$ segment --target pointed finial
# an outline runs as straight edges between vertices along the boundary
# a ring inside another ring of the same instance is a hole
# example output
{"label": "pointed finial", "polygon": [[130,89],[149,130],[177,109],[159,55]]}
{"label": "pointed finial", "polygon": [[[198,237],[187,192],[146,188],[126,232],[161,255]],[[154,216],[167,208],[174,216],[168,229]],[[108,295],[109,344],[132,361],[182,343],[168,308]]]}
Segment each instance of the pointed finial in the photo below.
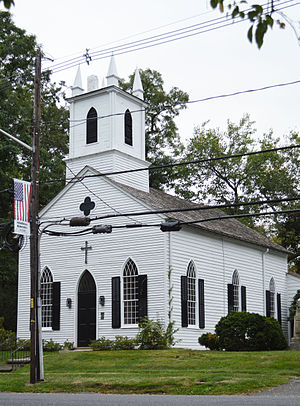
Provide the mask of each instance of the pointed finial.
{"label": "pointed finial", "polygon": [[107,76],[106,75],[107,80],[107,84],[108,86],[112,85],[119,86],[119,78],[117,73],[116,66],[115,62],[114,55],[112,55],[111,58]]}
{"label": "pointed finial", "polygon": [[80,65],[78,65],[78,67],[76,75],[72,89],[72,96],[75,96],[80,94],[83,93],[82,81],[81,74]]}
{"label": "pointed finial", "polygon": [[137,97],[143,100],[144,98],[144,93],[138,67],[137,69],[136,67],[134,79],[133,88],[132,94]]}

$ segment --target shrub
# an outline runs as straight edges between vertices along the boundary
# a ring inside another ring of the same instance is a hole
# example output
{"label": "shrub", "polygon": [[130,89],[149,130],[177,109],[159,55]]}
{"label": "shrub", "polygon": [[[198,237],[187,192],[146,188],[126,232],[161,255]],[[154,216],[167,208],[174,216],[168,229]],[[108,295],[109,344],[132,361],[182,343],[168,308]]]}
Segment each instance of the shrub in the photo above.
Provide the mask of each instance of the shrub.
{"label": "shrub", "polygon": [[48,352],[52,352],[59,351],[62,347],[59,343],[55,342],[51,339],[49,340],[43,340],[43,351]]}
{"label": "shrub", "polygon": [[73,350],[74,348],[74,342],[69,342],[68,339],[64,342],[63,347],[64,349],[69,350]]}
{"label": "shrub", "polygon": [[112,350],[113,348],[113,340],[107,339],[104,337],[102,337],[96,340],[92,340],[90,344],[88,345],[95,351]]}
{"label": "shrub", "polygon": [[277,320],[254,313],[240,312],[231,312],[226,316],[221,318],[217,324],[215,330],[219,339],[220,347],[226,350],[233,351],[270,350],[281,350],[287,348],[287,342],[285,338],[280,325]]}
{"label": "shrub", "polygon": [[2,350],[4,350],[4,346],[7,344],[9,346],[10,346],[12,342],[16,340],[16,336],[15,332],[8,330],[3,329],[5,328],[0,328],[0,345]]}
{"label": "shrub", "polygon": [[198,340],[199,344],[211,350],[219,350],[220,348],[219,339],[217,335],[218,334],[209,333],[205,333],[207,334],[202,334],[202,335]]}
{"label": "shrub", "polygon": [[116,336],[114,341],[113,344],[113,349],[116,350],[134,350],[135,348],[136,342],[135,338],[130,338],[126,336]]}
{"label": "shrub", "polygon": [[156,349],[166,349],[175,344],[174,335],[176,331],[173,327],[173,323],[170,323],[166,330],[160,321],[155,321],[145,318],[139,324],[140,332],[137,334],[136,341],[139,346],[139,349],[145,349],[149,350]]}
{"label": "shrub", "polygon": [[17,348],[22,347],[22,348],[25,352],[26,350],[29,351],[30,349],[30,340],[23,339],[19,339],[18,337],[17,342]]}

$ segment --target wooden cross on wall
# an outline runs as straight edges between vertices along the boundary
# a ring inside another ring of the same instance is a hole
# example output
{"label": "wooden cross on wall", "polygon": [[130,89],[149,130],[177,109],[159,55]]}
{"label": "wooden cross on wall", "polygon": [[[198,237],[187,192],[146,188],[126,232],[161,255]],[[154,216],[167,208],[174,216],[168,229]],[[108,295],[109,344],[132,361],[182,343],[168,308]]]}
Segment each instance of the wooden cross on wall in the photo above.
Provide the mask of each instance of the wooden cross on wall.
{"label": "wooden cross on wall", "polygon": [[85,251],[85,264],[89,263],[87,262],[87,258],[88,250],[92,250],[92,247],[90,246],[88,246],[88,242],[86,240],[85,242],[85,246],[80,248],[82,249],[80,250]]}

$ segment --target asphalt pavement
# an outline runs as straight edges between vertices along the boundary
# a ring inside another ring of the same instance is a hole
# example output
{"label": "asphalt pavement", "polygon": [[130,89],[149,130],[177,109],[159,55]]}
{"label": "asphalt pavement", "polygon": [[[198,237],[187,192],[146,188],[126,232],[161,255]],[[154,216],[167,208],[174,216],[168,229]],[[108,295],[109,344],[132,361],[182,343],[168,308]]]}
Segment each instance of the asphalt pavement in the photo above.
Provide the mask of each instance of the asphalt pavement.
{"label": "asphalt pavement", "polygon": [[266,391],[244,396],[209,396],[161,395],[108,395],[93,393],[7,393],[4,392],[0,393],[0,406],[98,406],[195,406],[193,405],[202,406],[300,406],[300,380],[294,380],[285,385],[281,385]]}

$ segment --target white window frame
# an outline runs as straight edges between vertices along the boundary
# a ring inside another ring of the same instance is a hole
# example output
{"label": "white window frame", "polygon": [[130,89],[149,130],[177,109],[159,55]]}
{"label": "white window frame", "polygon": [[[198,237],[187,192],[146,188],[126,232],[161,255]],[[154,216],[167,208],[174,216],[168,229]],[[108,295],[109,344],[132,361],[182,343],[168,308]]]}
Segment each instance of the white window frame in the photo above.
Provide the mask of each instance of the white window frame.
{"label": "white window frame", "polygon": [[276,315],[274,314],[276,313],[275,310],[275,282],[273,277],[272,277],[269,283],[270,299],[270,317],[271,317],[275,318]]}
{"label": "white window frame", "polygon": [[196,277],[196,268],[194,263],[195,262],[191,260],[188,265],[186,274],[187,276],[187,312],[188,326],[192,327],[196,327],[197,311],[197,305],[196,307],[197,300]]}
{"label": "white window frame", "polygon": [[239,274],[237,270],[238,269],[235,269],[232,276],[233,294],[233,311],[238,312],[240,308],[240,296],[239,292],[240,288]]}
{"label": "white window frame", "polygon": [[[132,258],[128,258],[125,263],[123,268],[122,279],[122,313],[123,327],[129,328],[138,326],[138,293],[137,278],[139,274],[138,272],[138,268],[135,262]],[[131,306],[132,315],[134,315],[130,318],[128,314],[126,316],[126,311],[129,312]],[[130,289],[126,292],[124,291],[126,288]]]}
{"label": "white window frame", "polygon": [[41,276],[40,282],[41,284],[41,310],[42,318],[41,323],[43,331],[48,331],[52,330],[52,316],[53,294],[53,276],[51,270],[47,267],[45,267]]}

